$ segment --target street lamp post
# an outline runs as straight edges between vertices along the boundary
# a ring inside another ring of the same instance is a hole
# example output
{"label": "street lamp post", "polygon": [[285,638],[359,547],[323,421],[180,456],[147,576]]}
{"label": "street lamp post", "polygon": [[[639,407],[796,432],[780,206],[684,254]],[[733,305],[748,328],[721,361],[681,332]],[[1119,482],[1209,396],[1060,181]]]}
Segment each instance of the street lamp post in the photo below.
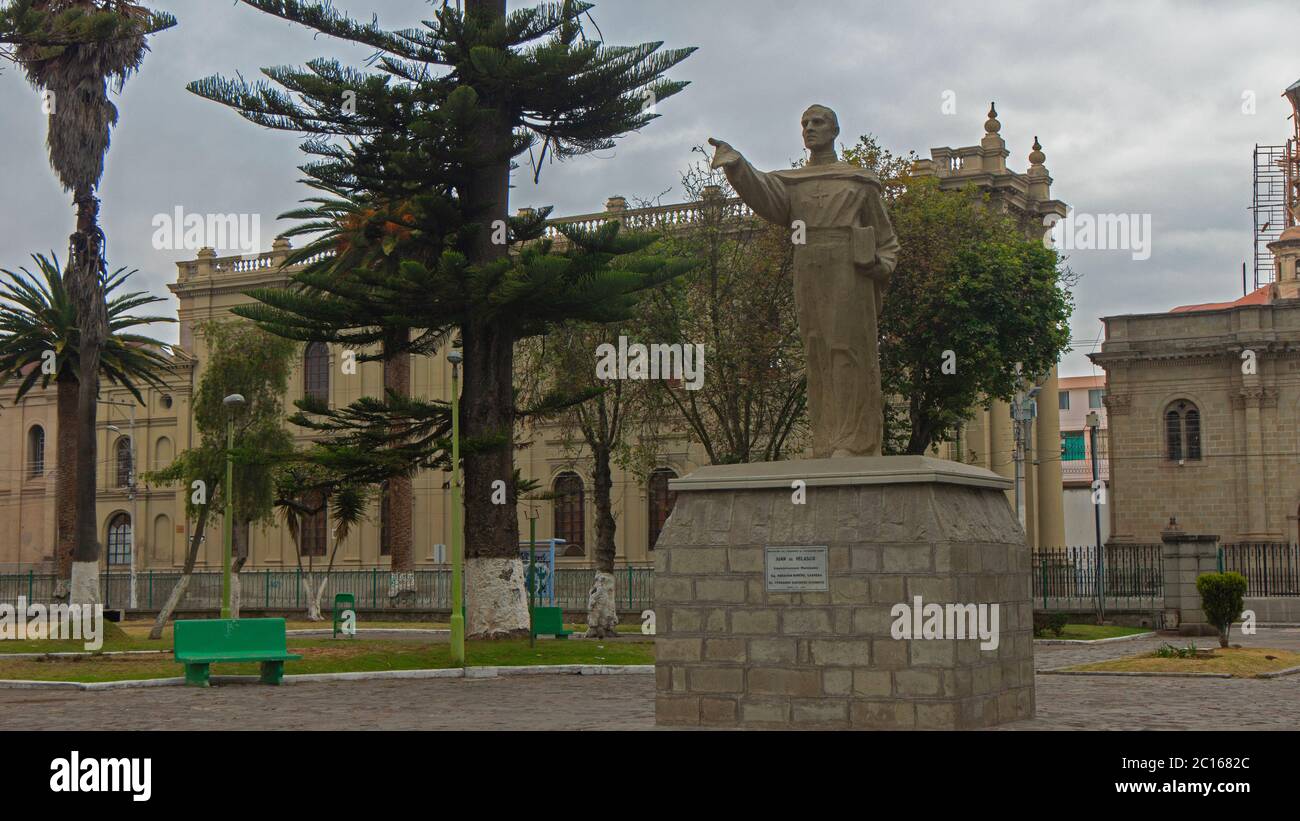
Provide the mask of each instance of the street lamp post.
{"label": "street lamp post", "polygon": [[1098,434],[1100,422],[1099,413],[1092,411],[1086,416],[1086,424],[1089,430],[1092,482],[1092,498],[1094,511],[1095,536],[1097,556],[1096,560],[1097,620],[1100,625],[1105,618],[1104,594],[1104,573],[1105,567],[1101,531],[1101,518],[1098,492],[1100,487],[1098,456]]}
{"label": "street lamp post", "polygon": [[465,629],[464,600],[462,583],[463,545],[460,529],[460,474],[459,451],[459,370],[464,357],[461,351],[454,349],[449,352],[447,357],[452,367],[452,389],[451,402],[452,424],[452,451],[451,460],[452,472],[451,495],[452,609],[450,619],[450,649],[452,663],[463,667],[465,663]]}
{"label": "street lamp post", "polygon": [[247,402],[241,394],[231,394],[222,400],[228,411],[227,426],[226,476],[225,489],[225,511],[223,527],[223,565],[221,619],[229,619],[231,614],[231,572],[233,545],[233,522],[234,510],[233,499],[234,495],[233,476],[234,414]]}

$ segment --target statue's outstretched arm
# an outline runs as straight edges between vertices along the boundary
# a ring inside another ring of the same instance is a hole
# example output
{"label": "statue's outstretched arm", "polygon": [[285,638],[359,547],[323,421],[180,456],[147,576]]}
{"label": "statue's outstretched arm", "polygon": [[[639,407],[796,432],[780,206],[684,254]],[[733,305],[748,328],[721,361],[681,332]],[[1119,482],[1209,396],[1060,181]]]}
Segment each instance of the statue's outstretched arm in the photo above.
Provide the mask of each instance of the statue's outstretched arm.
{"label": "statue's outstretched arm", "polygon": [[757,170],[738,152],[727,143],[710,138],[709,143],[716,148],[711,168],[723,168],[729,182],[743,201],[759,216],[769,221],[785,226],[790,224],[790,201],[784,183],[774,175]]}

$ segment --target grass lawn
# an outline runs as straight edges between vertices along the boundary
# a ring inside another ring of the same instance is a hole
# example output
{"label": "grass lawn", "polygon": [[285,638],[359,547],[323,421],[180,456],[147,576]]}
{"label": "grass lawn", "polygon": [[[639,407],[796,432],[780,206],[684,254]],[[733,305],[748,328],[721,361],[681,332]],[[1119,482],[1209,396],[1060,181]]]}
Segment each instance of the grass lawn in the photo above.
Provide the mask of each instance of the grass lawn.
{"label": "grass lawn", "polygon": [[1149,672],[1194,672],[1227,673],[1237,677],[1250,678],[1262,673],[1273,672],[1300,665],[1300,652],[1253,647],[1249,648],[1216,648],[1212,658],[1160,658],[1152,653],[1065,668],[1074,671]]}
{"label": "grass lawn", "polygon": [[[285,663],[286,674],[451,668],[449,644],[365,639],[289,638],[290,651],[304,655],[303,660]],[[535,649],[525,640],[467,642],[467,658],[470,666],[508,666],[566,664],[653,664],[654,642],[620,641],[616,642],[539,640]],[[100,656],[69,659],[0,659],[0,679],[91,682],[176,677],[183,674],[182,667],[167,655],[151,656]],[[212,675],[258,674],[257,663],[212,665]],[[165,642],[139,641],[150,650]],[[34,642],[47,648],[51,642]],[[133,644],[125,649],[141,649]]]}
{"label": "grass lawn", "polygon": [[1152,632],[1151,628],[1121,626],[1115,625],[1102,625],[1070,623],[1065,626],[1064,632],[1058,637],[1049,630],[1035,638],[1046,639],[1073,640],[1094,640],[1119,637],[1144,633]]}

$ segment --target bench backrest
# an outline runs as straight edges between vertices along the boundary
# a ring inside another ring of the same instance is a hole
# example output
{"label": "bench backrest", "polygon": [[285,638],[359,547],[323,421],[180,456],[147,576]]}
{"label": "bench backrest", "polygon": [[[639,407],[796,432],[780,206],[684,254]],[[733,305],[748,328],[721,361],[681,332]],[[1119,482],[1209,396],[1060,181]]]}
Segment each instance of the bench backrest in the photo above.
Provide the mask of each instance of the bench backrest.
{"label": "bench backrest", "polygon": [[287,648],[285,618],[259,618],[255,619],[208,619],[180,620],[175,623],[174,634],[174,652],[231,652],[252,651],[285,652]]}

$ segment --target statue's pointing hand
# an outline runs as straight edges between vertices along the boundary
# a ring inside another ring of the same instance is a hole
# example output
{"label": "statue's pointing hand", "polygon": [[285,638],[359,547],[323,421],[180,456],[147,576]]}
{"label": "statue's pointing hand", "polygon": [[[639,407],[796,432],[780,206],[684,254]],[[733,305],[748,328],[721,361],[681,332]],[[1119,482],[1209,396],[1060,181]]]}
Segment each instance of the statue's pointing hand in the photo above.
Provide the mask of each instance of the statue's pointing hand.
{"label": "statue's pointing hand", "polygon": [[716,169],[728,166],[742,159],[741,154],[724,141],[709,138],[708,143],[715,148],[715,153],[711,163],[711,168]]}

